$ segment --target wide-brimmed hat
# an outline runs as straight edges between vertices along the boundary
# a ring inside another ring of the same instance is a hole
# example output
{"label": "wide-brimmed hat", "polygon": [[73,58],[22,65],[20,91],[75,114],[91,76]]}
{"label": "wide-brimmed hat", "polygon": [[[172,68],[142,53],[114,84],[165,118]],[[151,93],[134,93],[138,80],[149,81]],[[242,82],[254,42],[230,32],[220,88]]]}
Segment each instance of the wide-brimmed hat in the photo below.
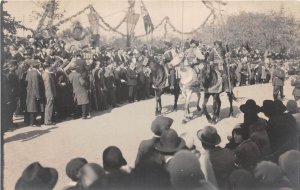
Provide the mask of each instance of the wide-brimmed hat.
{"label": "wide-brimmed hat", "polygon": [[294,114],[295,113],[299,113],[300,111],[297,105],[297,102],[293,100],[289,100],[286,105],[286,107],[289,113]]}
{"label": "wide-brimmed hat", "polygon": [[207,126],[203,129],[198,130],[197,135],[198,139],[202,142],[209,145],[217,145],[221,142],[221,138],[217,132],[216,128],[215,128],[211,126]]}
{"label": "wide-brimmed hat", "polygon": [[172,129],[168,129],[163,131],[159,141],[155,144],[155,149],[163,153],[174,153],[184,148],[185,147],[185,143],[183,139],[179,137],[176,131]]}
{"label": "wide-brimmed hat", "polygon": [[162,132],[165,130],[170,129],[171,126],[173,122],[173,119],[172,119],[168,117],[163,116],[160,116],[156,117],[153,121],[151,125],[151,131],[156,135],[161,136]]}
{"label": "wide-brimmed hat", "polygon": [[260,105],[259,107],[253,99],[250,99],[246,101],[246,103],[241,105],[240,108],[241,112],[245,113],[246,112],[254,112],[259,113],[260,111]]}
{"label": "wide-brimmed hat", "polygon": [[287,108],[283,103],[281,100],[276,100],[274,101],[276,113],[280,114],[284,113],[287,109]]}
{"label": "wide-brimmed hat", "polygon": [[82,158],[75,158],[71,160],[67,163],[66,168],[66,173],[69,178],[74,181],[77,181],[78,179],[78,173],[79,171],[84,165],[88,163],[86,159]]}
{"label": "wide-brimmed hat", "polygon": [[204,175],[201,169],[199,161],[195,154],[187,150],[182,150],[178,152],[177,152],[171,160],[168,166],[168,170],[170,174],[170,180],[173,187],[177,189],[195,188],[199,186],[200,182],[200,179],[204,179]]}
{"label": "wide-brimmed hat", "polygon": [[117,169],[125,165],[127,165],[127,162],[123,156],[121,151],[118,147],[114,146],[108,146],[103,152],[103,166],[106,171],[112,169]]}
{"label": "wide-brimmed hat", "polygon": [[56,169],[43,167],[39,162],[35,162],[31,164],[23,171],[23,172],[21,176],[18,180],[15,187],[16,190],[27,190],[32,189],[36,190],[41,189],[53,189],[57,182],[58,178],[58,173]]}
{"label": "wide-brimmed hat", "polygon": [[265,114],[269,115],[275,113],[276,109],[275,111],[275,105],[274,101],[270,100],[264,100],[263,102],[263,106],[261,106],[261,112],[263,112]]}

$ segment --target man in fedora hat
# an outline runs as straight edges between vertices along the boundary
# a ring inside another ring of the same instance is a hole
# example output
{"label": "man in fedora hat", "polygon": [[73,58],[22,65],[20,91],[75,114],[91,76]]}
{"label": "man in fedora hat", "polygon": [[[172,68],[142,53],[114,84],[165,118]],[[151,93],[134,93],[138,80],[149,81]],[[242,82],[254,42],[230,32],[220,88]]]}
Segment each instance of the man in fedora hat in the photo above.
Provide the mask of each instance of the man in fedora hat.
{"label": "man in fedora hat", "polygon": [[172,129],[168,129],[163,131],[159,140],[155,144],[155,149],[161,153],[164,157],[165,165],[165,167],[168,171],[169,164],[173,157],[175,153],[183,149],[185,149],[185,141],[180,137],[178,135],[176,131]]}
{"label": "man in fedora hat", "polygon": [[173,119],[163,116],[158,116],[152,121],[151,128],[152,133],[153,131],[154,136],[153,138],[146,140],[144,140],[140,143],[138,151],[136,158],[135,163],[136,166],[142,162],[147,162],[147,161],[156,163],[160,165],[164,164],[163,163],[163,159],[162,156],[159,152],[155,150],[155,144],[159,141],[163,131],[166,130],[170,129],[171,126],[173,122]]}
{"label": "man in fedora hat", "polygon": [[212,166],[216,179],[217,183],[219,187],[223,187],[226,185],[228,178],[229,174],[235,169],[235,162],[236,158],[235,157],[234,152],[226,148],[221,148],[220,146],[216,146],[221,142],[221,138],[215,128],[211,126],[206,126],[204,129],[200,129],[197,133],[197,137],[201,142],[202,146],[207,154],[209,155],[209,161],[211,162]]}
{"label": "man in fedora hat", "polygon": [[289,150],[297,148],[297,133],[298,127],[295,118],[289,113],[285,113],[286,108],[279,99],[274,102],[266,101],[265,100],[262,109],[263,113],[269,118],[268,123],[267,130],[270,140],[271,150],[271,154],[267,157],[273,161],[277,161],[278,157],[283,153]]}
{"label": "man in fedora hat", "polygon": [[257,144],[259,148],[262,155],[262,156],[266,155],[270,153],[270,142],[268,134],[266,130],[267,126],[267,122],[263,119],[258,116],[258,114],[261,110],[261,109],[256,103],[253,99],[250,99],[246,101],[246,103],[241,105],[240,108],[241,111],[244,115],[244,120],[242,125],[241,126],[246,129],[247,134],[250,138],[252,140]]}
{"label": "man in fedora hat", "polygon": [[58,178],[58,173],[56,169],[52,168],[43,167],[40,163],[36,162],[33,162],[35,163],[30,164],[23,172],[21,176],[18,180],[15,186],[15,190],[52,190],[55,186],[57,182]]}

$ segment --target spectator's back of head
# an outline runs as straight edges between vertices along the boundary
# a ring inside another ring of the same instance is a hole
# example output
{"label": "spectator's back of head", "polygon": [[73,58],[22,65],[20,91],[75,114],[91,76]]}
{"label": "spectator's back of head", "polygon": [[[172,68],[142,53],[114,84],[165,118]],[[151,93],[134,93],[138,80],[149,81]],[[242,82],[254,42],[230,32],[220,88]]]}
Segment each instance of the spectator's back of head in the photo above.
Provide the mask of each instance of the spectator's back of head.
{"label": "spectator's back of head", "polygon": [[198,158],[191,152],[187,150],[182,150],[178,152],[177,152],[171,160],[168,166],[168,170],[170,174],[170,180],[173,187],[177,189],[190,189],[199,187],[201,178],[202,179],[204,179],[204,175],[200,168],[200,164]]}
{"label": "spectator's back of head", "polygon": [[241,189],[245,190],[252,189],[252,188],[254,185],[254,177],[251,173],[246,170],[240,169],[236,169],[238,170],[234,170],[229,177],[229,183],[230,189]]}
{"label": "spectator's back of head", "polygon": [[66,169],[66,173],[69,178],[73,181],[77,181],[79,176],[79,172],[82,167],[88,163],[86,159],[82,158],[75,158],[71,160],[67,163]]}
{"label": "spectator's back of head", "polygon": [[118,147],[114,146],[110,146],[106,148],[103,153],[103,166],[106,171],[114,170],[119,169],[123,166],[127,164],[127,162],[123,156],[121,151]]}

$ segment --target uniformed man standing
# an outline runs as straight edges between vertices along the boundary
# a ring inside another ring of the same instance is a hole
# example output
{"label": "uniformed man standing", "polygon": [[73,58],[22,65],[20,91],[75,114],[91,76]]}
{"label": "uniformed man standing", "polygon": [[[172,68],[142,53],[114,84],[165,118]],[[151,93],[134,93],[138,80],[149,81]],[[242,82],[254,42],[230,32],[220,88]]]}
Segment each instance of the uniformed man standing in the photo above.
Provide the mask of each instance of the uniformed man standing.
{"label": "uniformed man standing", "polygon": [[279,92],[282,100],[284,98],[283,89],[285,77],[285,72],[283,68],[282,67],[283,65],[281,61],[279,64],[275,65],[275,69],[274,67],[272,82],[273,86],[273,94],[274,100],[277,100],[278,98]]}

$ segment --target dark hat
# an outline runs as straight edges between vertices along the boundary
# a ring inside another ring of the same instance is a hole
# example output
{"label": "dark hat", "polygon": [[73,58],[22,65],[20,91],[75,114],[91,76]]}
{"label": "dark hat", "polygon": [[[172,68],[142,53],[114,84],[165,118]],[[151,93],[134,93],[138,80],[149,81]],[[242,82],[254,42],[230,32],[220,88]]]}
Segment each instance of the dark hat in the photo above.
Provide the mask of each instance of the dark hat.
{"label": "dark hat", "polygon": [[36,190],[43,189],[53,189],[57,182],[58,178],[58,172],[53,168],[49,168],[43,167],[39,162],[35,162],[31,164],[23,171],[23,172],[21,177],[18,180],[15,187],[16,190],[27,190],[32,189]]}
{"label": "dark hat", "polygon": [[164,41],[164,44],[169,47],[172,47],[173,44],[172,43],[168,41]]}
{"label": "dark hat", "polygon": [[160,140],[156,143],[155,148],[157,150],[163,153],[174,153],[184,148],[185,147],[185,143],[183,139],[179,137],[176,131],[172,129],[167,129],[169,130],[164,130],[161,135]]}
{"label": "dark hat", "polygon": [[172,119],[168,117],[163,116],[159,116],[157,117],[153,120],[153,121],[151,125],[151,129],[154,134],[160,136],[164,130],[170,129],[171,126],[173,122],[173,119]]}
{"label": "dark hat", "polygon": [[82,158],[75,158],[71,160],[67,163],[66,168],[66,173],[68,177],[74,181],[77,181],[78,179],[78,173],[81,168],[86,164],[88,163],[86,159]]}
{"label": "dark hat", "polygon": [[287,109],[291,114],[298,113],[300,112],[298,106],[297,107],[297,102],[293,100],[289,100],[286,105]]}
{"label": "dark hat", "polygon": [[284,113],[287,109],[287,108],[283,103],[281,100],[276,100],[274,101],[276,113],[280,114]]}
{"label": "dark hat", "polygon": [[106,148],[103,153],[103,166],[106,171],[112,169],[117,169],[127,164],[127,162],[123,156],[121,151],[118,147],[114,146],[110,146]]}
{"label": "dark hat", "polygon": [[198,130],[197,135],[198,139],[202,142],[208,145],[216,145],[220,143],[221,142],[221,138],[217,132],[216,128],[215,128],[211,126],[207,126],[203,129]]}
{"label": "dark hat", "polygon": [[190,42],[190,44],[194,44],[193,43],[197,46],[199,45],[199,42],[196,40],[192,39]]}
{"label": "dark hat", "polygon": [[269,115],[275,113],[275,105],[274,101],[270,100],[264,100],[263,102],[263,106],[261,108],[261,112],[263,112],[265,114]]}
{"label": "dark hat", "polygon": [[260,111],[260,105],[259,107],[253,99],[250,99],[246,101],[246,103],[241,105],[240,108],[241,112],[245,113],[246,112],[254,112],[259,113]]}
{"label": "dark hat", "polygon": [[199,186],[200,184],[200,179],[204,179],[204,175],[201,169],[199,161],[195,154],[190,151],[186,150],[182,150],[178,152],[177,152],[171,160],[168,166],[168,170],[170,174],[170,180],[173,187],[177,189],[195,188]]}

